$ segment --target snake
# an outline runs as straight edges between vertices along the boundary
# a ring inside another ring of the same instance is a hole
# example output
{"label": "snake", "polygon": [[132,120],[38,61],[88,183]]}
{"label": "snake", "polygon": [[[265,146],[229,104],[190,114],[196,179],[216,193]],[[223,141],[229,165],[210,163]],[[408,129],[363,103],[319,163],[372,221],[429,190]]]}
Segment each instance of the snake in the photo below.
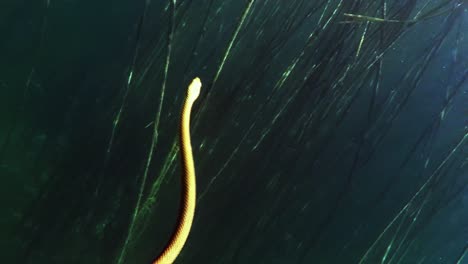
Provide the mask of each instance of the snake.
{"label": "snake", "polygon": [[182,172],[181,179],[182,184],[181,197],[178,220],[176,227],[173,233],[161,254],[154,260],[153,264],[172,264],[180,253],[189,235],[195,213],[196,195],[196,189],[195,168],[192,151],[190,131],[190,117],[193,104],[199,96],[202,84],[199,78],[197,76],[188,87],[184,103],[182,107],[180,122],[179,137],[181,158],[182,162]]}

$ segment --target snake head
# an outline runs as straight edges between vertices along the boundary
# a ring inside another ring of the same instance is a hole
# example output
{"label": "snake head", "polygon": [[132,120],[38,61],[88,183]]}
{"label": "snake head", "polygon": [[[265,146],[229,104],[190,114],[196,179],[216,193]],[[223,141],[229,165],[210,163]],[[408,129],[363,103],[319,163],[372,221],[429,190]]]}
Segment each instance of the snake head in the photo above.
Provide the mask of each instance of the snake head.
{"label": "snake head", "polygon": [[193,80],[189,86],[187,92],[187,99],[193,101],[195,101],[198,97],[200,93],[201,87],[202,85],[200,79],[197,77],[193,79]]}

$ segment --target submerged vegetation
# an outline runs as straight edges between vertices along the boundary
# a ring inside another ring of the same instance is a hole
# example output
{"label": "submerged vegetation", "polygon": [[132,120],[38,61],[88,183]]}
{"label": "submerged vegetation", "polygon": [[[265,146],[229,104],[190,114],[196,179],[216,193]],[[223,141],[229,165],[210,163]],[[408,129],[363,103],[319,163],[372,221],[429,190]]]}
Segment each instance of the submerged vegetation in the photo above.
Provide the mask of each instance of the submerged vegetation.
{"label": "submerged vegetation", "polygon": [[[468,2],[463,0],[402,0],[356,1],[332,0],[252,0],[116,1],[113,6],[75,1],[59,3],[46,0],[29,7],[27,1],[9,5],[0,16],[1,48],[0,81],[0,173],[6,201],[2,227],[9,235],[1,245],[11,263],[149,263],[162,249],[176,220],[180,184],[177,135],[179,111],[188,82],[199,75],[205,86],[193,111],[192,136],[197,174],[198,203],[193,229],[179,263],[440,263],[463,263],[468,260],[467,246],[468,196],[467,142]],[[10,28],[16,27],[31,39],[18,33]],[[32,23],[23,22],[22,17],[29,17]]]}

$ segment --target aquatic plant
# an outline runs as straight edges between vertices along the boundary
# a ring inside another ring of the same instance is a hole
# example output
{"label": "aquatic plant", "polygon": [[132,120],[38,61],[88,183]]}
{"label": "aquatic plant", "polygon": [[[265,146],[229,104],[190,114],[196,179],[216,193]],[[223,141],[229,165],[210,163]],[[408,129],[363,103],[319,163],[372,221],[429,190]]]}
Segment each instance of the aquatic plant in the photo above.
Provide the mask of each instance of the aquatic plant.
{"label": "aquatic plant", "polygon": [[[16,58],[20,63],[1,67],[2,103],[16,102],[2,112],[14,116],[0,125],[0,163],[12,168],[25,164],[19,172],[33,189],[18,209],[18,219],[12,220],[11,237],[19,237],[12,250],[22,262],[148,263],[161,251],[175,224],[178,207],[179,175],[177,124],[185,87],[194,76],[202,76],[204,89],[194,110],[193,139],[198,176],[198,206],[192,233],[180,257],[180,263],[426,263],[442,259],[450,263],[467,259],[465,237],[467,177],[466,157],[467,135],[465,106],[467,70],[466,1],[454,0],[357,1],[319,0],[216,1],[212,0],[158,1],[146,0],[129,8],[129,2],[119,1],[112,7],[102,4],[44,2],[42,8],[30,11],[41,23],[34,23],[36,44],[23,59],[5,54],[6,61]],[[4,52],[15,49],[15,36],[9,36],[2,45]],[[42,141],[32,141],[38,135],[46,135]],[[12,12],[27,12],[19,5]]]}

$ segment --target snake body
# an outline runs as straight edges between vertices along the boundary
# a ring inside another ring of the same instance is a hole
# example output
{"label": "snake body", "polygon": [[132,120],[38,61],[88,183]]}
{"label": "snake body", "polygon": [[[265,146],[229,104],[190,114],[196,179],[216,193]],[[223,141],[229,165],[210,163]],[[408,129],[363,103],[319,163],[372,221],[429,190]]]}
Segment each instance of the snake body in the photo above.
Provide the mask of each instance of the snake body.
{"label": "snake body", "polygon": [[196,197],[196,188],[195,171],[192,150],[190,135],[190,117],[193,104],[200,94],[201,82],[199,78],[195,78],[188,87],[186,97],[182,109],[179,135],[182,163],[182,180],[181,203],[179,211],[178,223],[174,232],[162,253],[157,257],[153,264],[172,264],[180,253],[188,237],[194,217]]}

